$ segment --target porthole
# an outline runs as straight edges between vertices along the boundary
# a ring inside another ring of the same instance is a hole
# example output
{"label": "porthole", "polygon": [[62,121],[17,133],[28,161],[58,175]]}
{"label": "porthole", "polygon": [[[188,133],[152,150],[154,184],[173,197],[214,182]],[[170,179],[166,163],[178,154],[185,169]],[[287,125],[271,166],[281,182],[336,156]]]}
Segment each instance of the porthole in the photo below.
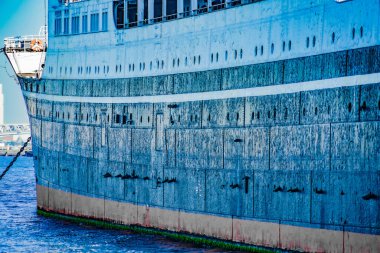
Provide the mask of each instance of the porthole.
{"label": "porthole", "polygon": [[236,121],[240,120],[239,119],[239,113],[237,113],[236,116]]}
{"label": "porthole", "polygon": [[164,65],[164,61],[162,59],[161,64],[161,69],[163,69]]}
{"label": "porthole", "polygon": [[330,43],[334,44],[335,42],[335,32],[333,32],[332,35],[331,40],[332,42]]}
{"label": "porthole", "polygon": [[361,108],[362,110],[366,110],[367,108],[366,101],[364,101]]}
{"label": "porthole", "polygon": [[316,38],[317,37],[313,36],[313,47],[317,46],[316,45]]}
{"label": "porthole", "polygon": [[214,60],[213,52],[211,55],[211,63],[213,63],[213,58]]}
{"label": "porthole", "polygon": [[189,65],[188,64],[188,59],[189,58],[185,57],[185,66]]}
{"label": "porthole", "polygon": [[[132,66],[131,68],[131,64],[129,64],[129,72],[131,72]],[[116,69],[117,69],[117,68],[116,67]]]}
{"label": "porthole", "polygon": [[292,43],[290,40],[288,43],[288,50],[291,51]]}
{"label": "porthole", "polygon": [[[211,115],[209,114],[207,119],[210,123],[211,117]],[[379,109],[380,107],[380,100],[379,102]]]}
{"label": "porthole", "polygon": [[256,45],[255,50],[255,56],[259,55],[258,54],[258,47]]}
{"label": "porthole", "polygon": [[355,28],[353,28],[352,31],[352,39],[356,38],[355,37]]}
{"label": "porthole", "polygon": [[132,71],[134,71],[135,67],[134,62],[132,65]]}
{"label": "porthole", "polygon": [[276,108],[274,108],[273,118],[276,119]]}
{"label": "porthole", "polygon": [[307,109],[303,108],[303,116],[306,116],[306,110]]}
{"label": "porthole", "polygon": [[151,60],[150,62],[150,70],[152,70],[153,65]]}
{"label": "porthole", "polygon": [[201,60],[201,56],[199,54],[198,59],[198,64],[200,64]]}
{"label": "porthole", "polygon": [[148,115],[147,120],[147,122],[150,123],[150,117]]}
{"label": "porthole", "polygon": [[143,70],[145,70],[145,61],[143,64]]}
{"label": "porthole", "polygon": [[229,120],[229,113],[227,113],[226,118],[228,122]]}
{"label": "porthole", "polygon": [[237,58],[237,50],[234,51],[234,57],[236,61]]}
{"label": "porthole", "polygon": [[243,57],[243,51],[244,50],[240,49],[240,59],[244,58]]}
{"label": "porthole", "polygon": [[261,54],[262,56],[264,52],[264,48],[262,44],[261,49]]}
{"label": "porthole", "polygon": [[364,30],[363,32],[363,27],[361,25],[360,30],[360,35],[361,39],[363,36]]}
{"label": "porthole", "polygon": [[195,66],[196,62],[196,56],[194,56],[193,59],[193,63]]}
{"label": "porthole", "polygon": [[288,114],[288,108],[285,108],[284,119],[287,120]]}
{"label": "porthole", "polygon": [[178,122],[180,122],[180,115],[178,115]]}
{"label": "porthole", "polygon": [[216,62],[218,62],[219,56],[218,52],[217,54],[216,52]]}
{"label": "porthole", "polygon": [[306,39],[306,48],[309,48],[310,40],[308,36]]}
{"label": "porthole", "polygon": [[116,114],[114,118],[114,122],[116,123],[120,123],[120,115],[118,114]]}
{"label": "porthole", "polygon": [[177,62],[177,67],[179,67],[180,63],[180,59],[178,57]]}
{"label": "porthole", "polygon": [[318,113],[318,109],[319,108],[315,107],[315,115],[319,114]]}
{"label": "porthole", "polygon": [[251,116],[251,120],[254,120],[254,112],[252,112]]}
{"label": "porthole", "polygon": [[175,65],[175,59],[173,59],[172,66],[174,69]]}
{"label": "porthole", "polygon": [[274,44],[272,42],[271,47],[271,54],[275,53],[274,52]]}
{"label": "porthole", "polygon": [[158,59],[156,63],[157,63],[157,69],[159,69],[160,63],[160,61]]}
{"label": "porthole", "polygon": [[259,121],[260,117],[260,112],[257,112],[257,118]]}
{"label": "porthole", "polygon": [[286,44],[284,40],[283,43],[282,51],[285,52]]}
{"label": "porthole", "polygon": [[142,116],[140,116],[140,123],[142,123]]}
{"label": "porthole", "polygon": [[193,115],[190,116],[190,120],[192,123],[193,119]]}
{"label": "porthole", "polygon": [[225,61],[227,61],[228,57],[228,51],[226,49],[225,54]]}
{"label": "porthole", "polygon": [[352,106],[351,101],[348,105],[348,111],[351,112],[352,110]]}

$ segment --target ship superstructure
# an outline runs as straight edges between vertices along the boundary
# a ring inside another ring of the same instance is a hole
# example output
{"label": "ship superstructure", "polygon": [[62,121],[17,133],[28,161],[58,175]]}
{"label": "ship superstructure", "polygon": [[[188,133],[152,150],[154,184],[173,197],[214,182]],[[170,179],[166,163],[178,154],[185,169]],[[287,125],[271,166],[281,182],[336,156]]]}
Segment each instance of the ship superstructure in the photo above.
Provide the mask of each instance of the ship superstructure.
{"label": "ship superstructure", "polygon": [[380,252],[380,167],[380,28],[380,4],[379,0],[251,1],[154,0],[120,1],[99,0],[79,1],[51,1],[49,5],[49,45],[42,79],[19,78],[31,121],[37,184],[38,208],[52,212],[219,238],[232,241],[278,248],[316,252],[326,251]]}

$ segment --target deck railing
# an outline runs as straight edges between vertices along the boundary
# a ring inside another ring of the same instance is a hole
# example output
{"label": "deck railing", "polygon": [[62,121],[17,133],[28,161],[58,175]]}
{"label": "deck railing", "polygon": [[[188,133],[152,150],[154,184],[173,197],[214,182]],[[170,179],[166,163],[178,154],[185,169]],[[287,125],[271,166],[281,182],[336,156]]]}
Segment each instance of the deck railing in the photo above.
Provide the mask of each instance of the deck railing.
{"label": "deck railing", "polygon": [[6,51],[6,52],[15,51],[21,51],[19,52],[25,51],[32,52],[30,51],[35,51],[33,48],[32,42],[34,41],[34,43],[39,43],[36,41],[42,42],[42,46],[43,50],[40,51],[46,51],[46,43],[45,36],[41,35],[28,35],[26,36],[25,36],[8,37],[4,39],[4,47]]}

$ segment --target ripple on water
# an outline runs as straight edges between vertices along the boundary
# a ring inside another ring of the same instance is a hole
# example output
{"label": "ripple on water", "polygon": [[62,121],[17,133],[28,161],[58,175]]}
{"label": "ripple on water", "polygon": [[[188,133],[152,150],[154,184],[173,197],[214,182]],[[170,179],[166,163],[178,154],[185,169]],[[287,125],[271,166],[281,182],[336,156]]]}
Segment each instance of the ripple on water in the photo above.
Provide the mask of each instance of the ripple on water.
{"label": "ripple on water", "polygon": [[[78,225],[59,220],[51,219],[39,216],[36,213],[35,178],[32,158],[20,157],[14,166],[0,182],[0,252],[113,252],[117,251],[134,253],[147,252],[224,252],[218,249],[197,248],[190,244],[171,241],[163,237],[158,236],[135,234],[125,231],[110,230]],[[10,157],[0,157],[0,173],[8,164],[12,158]]]}

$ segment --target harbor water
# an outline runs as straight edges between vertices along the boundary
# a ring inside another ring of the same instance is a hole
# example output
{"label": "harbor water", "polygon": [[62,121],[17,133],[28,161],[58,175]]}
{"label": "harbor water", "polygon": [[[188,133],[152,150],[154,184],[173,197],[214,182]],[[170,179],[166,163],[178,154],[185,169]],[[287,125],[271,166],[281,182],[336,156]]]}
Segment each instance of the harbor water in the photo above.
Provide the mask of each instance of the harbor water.
{"label": "harbor water", "polygon": [[[56,219],[48,218],[37,215],[36,208],[35,176],[33,166],[33,158],[21,157],[6,175],[0,182],[0,252],[117,252],[226,252],[219,249],[202,248],[198,248],[193,245],[180,242],[172,241],[164,237],[148,235],[137,234],[124,231],[103,229],[81,225],[74,224]],[[2,171],[12,159],[12,157],[0,157],[0,170]]]}

